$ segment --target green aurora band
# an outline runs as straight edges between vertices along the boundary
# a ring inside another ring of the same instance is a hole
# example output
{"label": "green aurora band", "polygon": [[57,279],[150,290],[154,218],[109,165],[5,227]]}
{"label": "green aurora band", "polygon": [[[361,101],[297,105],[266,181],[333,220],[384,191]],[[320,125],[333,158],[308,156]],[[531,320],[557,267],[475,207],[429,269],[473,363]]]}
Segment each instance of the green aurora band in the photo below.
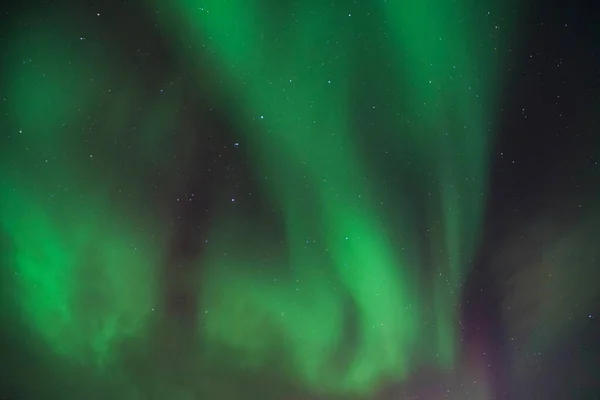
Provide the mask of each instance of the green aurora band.
{"label": "green aurora band", "polygon": [[[224,211],[213,228],[207,250],[197,262],[204,266],[197,334],[209,357],[224,348],[236,353],[236,368],[260,372],[283,350],[287,377],[313,390],[329,394],[371,394],[384,381],[403,381],[420,367],[433,365],[448,370],[456,363],[458,306],[462,285],[480,235],[485,203],[494,103],[497,99],[501,58],[494,46],[507,38],[488,34],[506,5],[490,9],[490,19],[481,19],[482,11],[456,1],[384,2],[362,6],[313,1],[281,3],[237,0],[158,2],[147,9],[171,38],[180,63],[193,68],[211,57],[222,90],[223,108],[235,115],[246,136],[243,145],[266,192],[281,211],[286,230],[283,239]],[[159,271],[167,258],[169,230],[166,217],[143,205],[146,193],[124,193],[141,172],[131,165],[144,165],[144,172],[168,168],[175,146],[168,133],[184,88],[173,85],[168,94],[150,102],[142,113],[128,106],[141,91],[133,73],[128,76],[109,46],[78,47],[76,23],[57,13],[54,23],[13,32],[16,45],[3,62],[11,102],[10,125],[20,133],[11,135],[2,157],[0,220],[3,235],[11,241],[11,279],[17,285],[13,294],[21,316],[55,352],[63,357],[102,368],[115,358],[121,340],[147,336],[153,311],[160,304]],[[385,146],[389,160],[405,160],[393,182],[384,182],[370,157],[364,154],[365,140]],[[109,168],[123,172],[117,179],[104,168],[118,158],[111,143],[130,140],[139,159]],[[85,125],[89,110],[103,109],[106,137],[92,137],[69,127]],[[115,87],[112,103],[101,103],[96,97],[108,87]],[[143,120],[135,136],[127,127],[130,120]],[[367,124],[359,117],[365,112],[375,124]]]}
{"label": "green aurora band", "polygon": [[[469,15],[469,8],[450,1],[395,2],[360,10],[361,18],[324,2],[295,2],[287,7],[237,0],[226,1],[174,2],[169,9],[159,8],[166,30],[186,39],[181,48],[187,62],[199,62],[198,48],[213,56],[225,91],[236,101],[239,123],[246,127],[249,156],[255,160],[266,190],[277,200],[284,216],[286,250],[278,260],[265,258],[249,270],[248,250],[265,247],[266,234],[259,234],[256,227],[225,221],[211,240],[211,252],[203,262],[212,269],[204,283],[202,306],[206,309],[202,323],[208,348],[216,344],[235,350],[241,366],[260,368],[271,358],[275,342],[285,348],[295,378],[318,391],[337,393],[371,393],[384,380],[402,380],[424,363],[450,369],[455,360],[457,316],[460,289],[478,241],[486,197],[488,159],[492,114],[498,80],[497,37],[490,35],[489,46],[481,41],[491,22]],[[408,202],[403,194],[388,196],[380,190],[360,151],[357,130],[387,143],[391,157],[406,157],[408,166],[394,183],[400,192],[407,191],[422,204]],[[363,112],[351,97],[365,81],[378,96],[370,107],[378,126],[362,127],[356,116]],[[386,27],[373,34],[359,30],[366,19],[380,16]],[[234,249],[254,237],[262,239],[236,254]],[[347,324],[355,324],[355,338],[343,337]],[[420,273],[422,264],[435,264],[434,273]],[[284,272],[274,280],[275,265],[285,265]],[[359,315],[349,322],[348,308]],[[352,341],[353,351],[348,356],[347,341]],[[281,241],[271,238],[274,248]]]}

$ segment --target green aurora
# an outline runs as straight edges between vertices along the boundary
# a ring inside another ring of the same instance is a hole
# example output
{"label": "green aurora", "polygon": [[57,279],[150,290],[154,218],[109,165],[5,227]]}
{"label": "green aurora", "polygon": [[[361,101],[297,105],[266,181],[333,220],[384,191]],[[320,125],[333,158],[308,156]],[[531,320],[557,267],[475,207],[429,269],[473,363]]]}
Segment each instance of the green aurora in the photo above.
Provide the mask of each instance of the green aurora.
{"label": "green aurora", "polygon": [[[247,272],[245,250],[236,258],[230,250],[257,233],[253,225],[234,239],[228,231],[244,229],[234,222],[218,227],[205,263],[210,266],[203,303],[209,313],[203,321],[208,347],[215,343],[236,349],[242,365],[258,367],[268,360],[271,344],[281,342],[288,353],[294,376],[308,386],[325,392],[370,393],[381,381],[404,379],[422,363],[448,368],[454,363],[457,343],[457,306],[461,286],[478,240],[486,200],[491,111],[500,79],[495,72],[501,59],[491,46],[482,51],[470,43],[473,32],[484,32],[489,21],[477,21],[454,2],[438,1],[415,3],[390,2],[359,18],[319,2],[292,3],[287,10],[239,1],[197,3],[191,0],[162,11],[167,31],[188,39],[181,50],[187,63],[197,61],[195,49],[204,48],[213,56],[230,96],[236,100],[253,159],[268,191],[278,202],[284,216],[287,250],[282,258],[271,262],[287,267],[273,286],[271,274]],[[390,157],[408,157],[410,167],[397,175],[398,197],[385,198],[376,184],[377,178],[362,155],[357,131],[368,132],[389,147]],[[377,126],[365,127],[355,118],[361,105],[350,101],[356,84],[373,86],[372,109]],[[357,314],[352,355],[344,351],[347,309],[353,307]],[[362,19],[380,18],[386,27],[374,34],[361,32]],[[434,272],[421,273],[424,263],[435,264]],[[401,193],[410,190],[412,203]],[[317,231],[318,245],[312,244]]]}
{"label": "green aurora", "polygon": [[[510,6],[499,2],[486,13],[469,3],[444,0],[413,2],[384,1],[360,7],[353,2],[185,1],[143,5],[171,41],[177,64],[203,72],[208,58],[225,109],[243,129],[243,147],[257,179],[283,217],[283,238],[224,210],[214,217],[207,249],[190,264],[201,264],[204,276],[196,278],[200,294],[195,336],[208,364],[219,348],[235,353],[233,367],[258,373],[278,356],[285,360],[285,377],[317,393],[371,395],[385,382],[400,382],[425,365],[451,371],[457,360],[459,302],[463,283],[478,245],[485,209],[495,104],[503,77],[498,72],[505,59],[499,50],[514,32],[503,14]],[[130,108],[142,91],[134,73],[120,69],[117,46],[79,39],[80,23],[57,11],[52,22],[12,31],[15,45],[2,63],[9,87],[11,136],[2,151],[0,226],[11,247],[9,263],[15,311],[51,350],[63,358],[103,371],[112,368],[122,342],[150,336],[161,304],[160,274],[167,257],[172,225],[145,200],[149,190],[124,190],[135,185],[141,175],[163,171],[172,177],[171,162],[181,142],[172,141],[169,130],[176,120],[185,87],[176,81],[162,97],[147,101],[144,112]],[[406,168],[395,170],[391,182],[380,173],[392,164],[364,153],[365,141],[383,145],[390,160],[403,159]],[[103,138],[78,129],[99,122],[89,114],[101,109]],[[134,158],[117,153],[113,144],[126,142],[136,149]],[[98,94],[112,87],[111,102],[100,101]],[[127,127],[133,119],[142,120],[134,133]],[[360,116],[365,108],[372,114],[367,125]],[[198,87],[206,85],[207,76],[197,73]]]}

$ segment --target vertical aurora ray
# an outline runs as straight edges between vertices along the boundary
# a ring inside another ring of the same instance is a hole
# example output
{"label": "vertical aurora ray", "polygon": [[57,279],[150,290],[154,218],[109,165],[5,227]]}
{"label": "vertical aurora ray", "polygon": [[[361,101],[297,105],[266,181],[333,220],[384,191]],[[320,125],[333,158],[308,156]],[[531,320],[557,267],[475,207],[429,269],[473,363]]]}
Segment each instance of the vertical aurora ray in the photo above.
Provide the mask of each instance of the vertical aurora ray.
{"label": "vertical aurora ray", "polygon": [[[434,278],[435,311],[438,329],[437,341],[440,349],[450,349],[454,340],[452,329],[445,329],[456,320],[455,307],[466,270],[478,243],[486,198],[488,157],[494,105],[502,77],[497,74],[503,61],[499,55],[500,33],[491,33],[489,41],[482,41],[480,35],[488,31],[487,25],[507,22],[498,6],[488,5],[487,18],[481,18],[467,6],[448,1],[430,1],[426,2],[390,2],[385,8],[385,13],[396,48],[401,50],[395,53],[396,60],[406,66],[408,95],[412,100],[408,103],[409,115],[421,124],[417,129],[396,136],[395,148],[412,148],[419,153],[418,159],[426,164],[424,168],[431,183],[422,186],[431,198],[429,208],[429,224],[443,232],[430,238],[430,251],[439,251],[442,255],[436,260],[439,273]],[[440,353],[447,365],[451,365],[452,355]]]}
{"label": "vertical aurora ray", "polygon": [[[278,343],[282,345],[292,367],[291,375],[314,389],[327,392],[371,393],[381,381],[406,379],[413,370],[426,363],[451,368],[455,356],[457,303],[462,283],[479,236],[485,200],[491,109],[498,78],[494,71],[499,57],[469,46],[474,35],[480,39],[491,21],[471,21],[467,18],[469,6],[443,0],[420,2],[390,2],[369,8],[373,15],[384,14],[387,21],[385,44],[367,43],[366,47],[380,47],[381,60],[369,60],[360,47],[361,32],[352,17],[352,5],[294,2],[279,6],[253,1],[191,1],[159,4],[164,29],[187,40],[180,50],[187,62],[198,62],[200,48],[214,59],[223,90],[240,104],[239,123],[245,125],[246,143],[265,188],[277,201],[284,214],[286,231],[284,256],[249,268],[242,255],[234,261],[221,255],[252,237],[259,246],[278,248],[276,241],[250,227],[227,225],[237,232],[236,241],[217,228],[204,263],[212,267],[204,282],[206,316],[202,319],[207,345],[218,343],[239,351],[241,364],[262,368]],[[378,102],[386,105],[384,112],[377,110],[382,126],[398,127],[390,136],[373,128],[368,134],[388,142],[392,155],[409,154],[412,164],[399,174],[400,196],[393,196],[367,178],[373,174],[354,134],[355,105],[349,99],[362,81],[377,82],[386,76],[360,76],[361,67],[387,62],[393,72],[395,85]],[[269,285],[273,273],[260,273],[268,262],[285,268],[277,285]],[[393,204],[402,217],[391,221],[380,200]],[[353,325],[354,337],[349,340],[343,333],[347,324]]]}

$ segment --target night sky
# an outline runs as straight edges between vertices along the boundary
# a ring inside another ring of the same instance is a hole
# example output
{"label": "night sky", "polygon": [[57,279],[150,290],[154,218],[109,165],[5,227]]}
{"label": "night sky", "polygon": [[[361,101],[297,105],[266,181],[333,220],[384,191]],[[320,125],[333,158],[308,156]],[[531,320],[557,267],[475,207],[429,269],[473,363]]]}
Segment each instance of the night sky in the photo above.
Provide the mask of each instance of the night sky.
{"label": "night sky", "polygon": [[79,1],[25,1],[1,11],[0,40],[0,399],[99,400],[418,400],[549,400],[600,399],[600,14],[589,1],[443,0],[148,0]]}

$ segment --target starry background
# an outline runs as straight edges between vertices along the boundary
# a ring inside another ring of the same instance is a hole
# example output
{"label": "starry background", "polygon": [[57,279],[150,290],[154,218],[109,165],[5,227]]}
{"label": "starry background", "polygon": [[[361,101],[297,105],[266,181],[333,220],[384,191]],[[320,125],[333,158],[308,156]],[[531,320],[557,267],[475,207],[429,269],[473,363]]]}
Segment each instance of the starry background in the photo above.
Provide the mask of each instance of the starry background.
{"label": "starry background", "polygon": [[419,4],[393,1],[127,1],[25,2],[3,10],[0,37],[2,72],[0,91],[0,245],[1,263],[0,398],[7,399],[460,399],[600,399],[597,372],[600,368],[599,224],[600,176],[600,34],[592,1],[523,3],[428,0]]}

